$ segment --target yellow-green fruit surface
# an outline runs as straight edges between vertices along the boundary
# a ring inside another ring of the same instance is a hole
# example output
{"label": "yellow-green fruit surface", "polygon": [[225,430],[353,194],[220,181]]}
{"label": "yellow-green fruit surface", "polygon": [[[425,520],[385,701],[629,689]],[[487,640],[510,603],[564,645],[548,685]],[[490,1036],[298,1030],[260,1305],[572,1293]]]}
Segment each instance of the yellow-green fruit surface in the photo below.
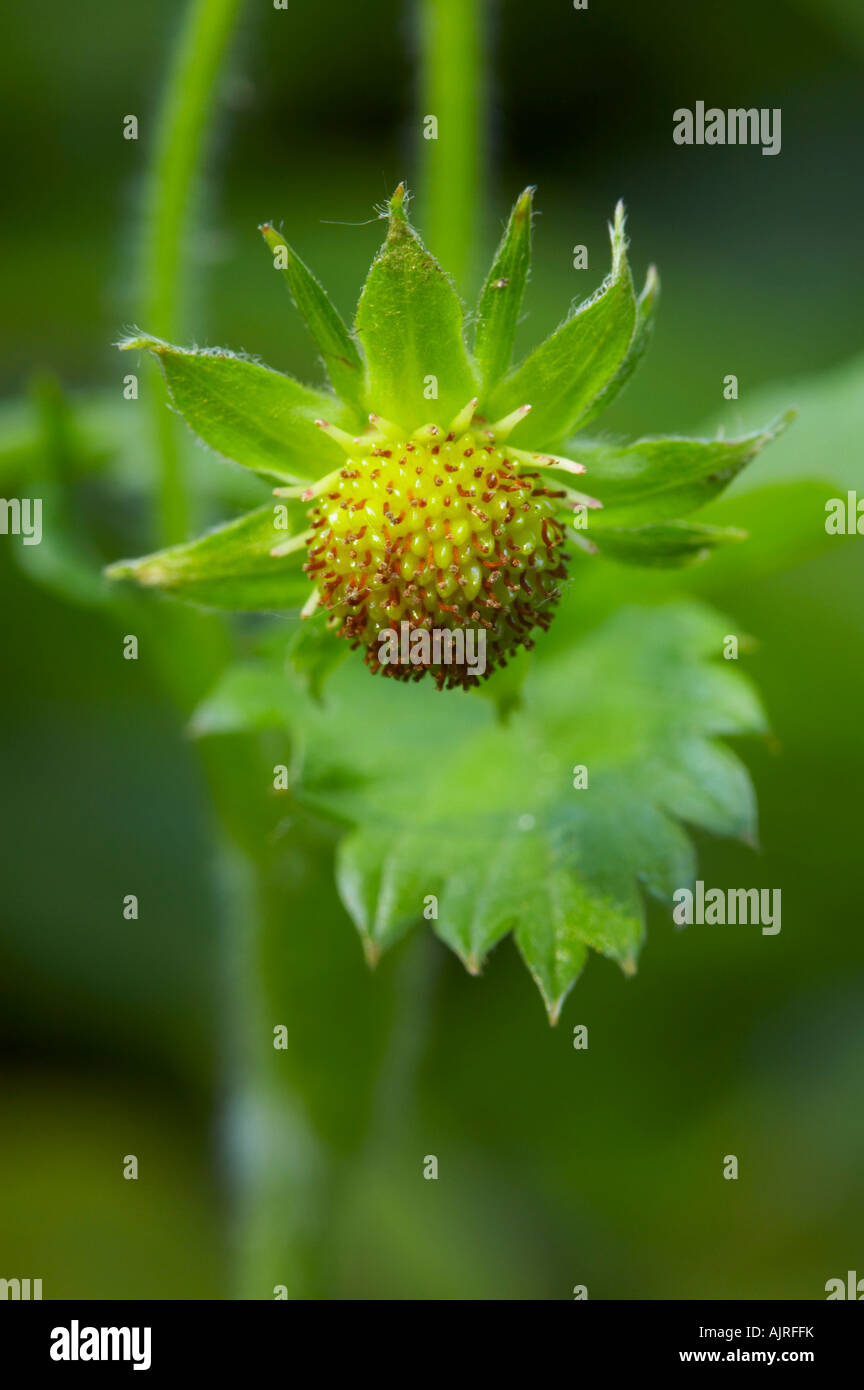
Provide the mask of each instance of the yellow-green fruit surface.
{"label": "yellow-green fruit surface", "polygon": [[531,646],[531,628],[548,626],[565,575],[564,530],[555,517],[554,497],[536,473],[520,468],[505,449],[471,431],[457,439],[388,441],[364,451],[362,443],[309,513],[312,531],[305,568],[317,587],[319,603],[330,611],[330,624],[355,646],[364,646],[369,668],[398,679],[416,679],[431,673],[439,687],[476,685],[477,677],[467,665],[380,663],[380,635],[386,630],[441,629],[474,628],[485,633],[485,676],[521,645]]}

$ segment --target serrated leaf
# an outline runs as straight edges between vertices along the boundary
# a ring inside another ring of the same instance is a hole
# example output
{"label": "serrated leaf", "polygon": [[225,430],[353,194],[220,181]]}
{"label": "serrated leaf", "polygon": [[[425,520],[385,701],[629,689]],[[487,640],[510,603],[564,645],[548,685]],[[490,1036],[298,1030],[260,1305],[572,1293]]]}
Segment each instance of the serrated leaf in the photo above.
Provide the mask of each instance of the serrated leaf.
{"label": "serrated leaf", "polygon": [[640,364],[650,343],[653,332],[660,290],[660,282],[656,268],[652,264],[647,273],[646,282],[636,304],[636,324],[629,348],[621,364],[612,378],[598,394],[587,411],[580,419],[579,428],[584,431],[588,424],[609,407],[628,383]]}
{"label": "serrated leaf", "polygon": [[511,364],[514,339],[531,259],[531,225],[533,188],[528,187],[515,204],[480,295],[476,312],[474,354],[480,374],[482,388],[486,390],[508,371]]}
{"label": "serrated leaf", "polygon": [[514,432],[514,442],[536,448],[551,447],[574,430],[595,399],[615,375],[626,358],[636,326],[636,304],[626,250],[623,209],[619,203],[611,230],[612,270],[597,294],[581,305],[494,390],[488,408],[492,418],[503,417],[525,403],[532,405],[532,412]]}
{"label": "serrated leaf", "polygon": [[[295,736],[294,795],[317,810],[351,826],[339,853],[338,886],[371,960],[423,918],[475,973],[491,949],[511,931],[554,1019],[592,949],[633,970],[645,926],[641,889],[665,901],[694,878],[693,851],[681,822],[755,841],[754,796],[744,767],[717,737],[764,730],[764,715],[748,681],[719,661],[728,624],[699,605],[675,604],[655,610],[624,610],[582,641],[531,667],[522,706],[504,727],[483,701],[372,679],[349,662],[331,677],[324,709],[285,679],[281,716]],[[574,789],[574,768],[588,768],[588,787]],[[253,701],[252,719],[259,720],[262,701]],[[267,685],[270,716],[280,722]],[[234,711],[238,727],[243,727],[243,708]]]}
{"label": "serrated leaf", "polygon": [[794,417],[794,412],[788,412],[762,430],[733,440],[706,440],[671,437],[644,438],[627,445],[579,442],[572,445],[573,455],[587,468],[586,486],[603,504],[603,511],[591,513],[592,529],[608,526],[635,526],[679,518],[717,498],[768,443],[779,437]]}
{"label": "serrated leaf", "polygon": [[591,532],[593,541],[600,552],[621,563],[650,567],[674,567],[702,563],[716,547],[738,543],[747,540],[747,533],[739,529],[670,521],[631,527],[604,526]]}
{"label": "serrated leaf", "polygon": [[564,1000],[581,973],[589,955],[585,932],[612,936],[621,934],[622,915],[620,902],[606,904],[596,895],[592,895],[577,879],[551,862],[542,851],[524,870],[533,869],[528,880],[534,886],[535,894],[520,916],[514,934],[521,955],[542,995],[551,1023],[557,1023]]}
{"label": "serrated leaf", "polygon": [[368,362],[368,409],[396,421],[408,431],[429,422],[445,427],[476,393],[476,384],[463,339],[463,311],[453,284],[420,240],[405,216],[405,192],[400,186],[389,203],[389,230],[380,254],[373,262],[357,308],[356,329]]}
{"label": "serrated leaf", "polygon": [[[139,559],[116,562],[105,571],[111,580],[131,580],[143,586],[156,588],[189,602],[215,608],[242,611],[286,611],[301,608],[310,594],[310,582],[301,569],[305,554],[302,542],[302,510],[297,503],[271,504],[253,511],[190,542],[174,546]],[[296,552],[275,558],[270,551],[294,533],[299,540]],[[287,510],[289,529],[281,526]]]}
{"label": "serrated leaf", "polygon": [[370,825],[361,827],[343,839],[337,855],[336,878],[340,894],[361,934],[367,959],[374,964],[382,952],[392,945],[414,925],[429,877],[420,836],[409,827],[396,832]]}
{"label": "serrated leaf", "polygon": [[345,402],[361,414],[364,400],[364,366],[356,345],[347,327],[321,284],[281,234],[267,223],[259,228],[274,256],[278,253],[282,262],[279,267],[286,281],[294,304],[306,324],[326,367],[333,388]]}
{"label": "serrated leaf", "polygon": [[339,424],[344,409],[336,398],[304,386],[289,377],[256,363],[221,350],[182,349],[143,334],[123,340],[122,349],[144,348],[154,354],[163,369],[172,402],[196,435],[221,455],[261,475],[284,482],[315,480],[344,461],[342,450],[314,424],[319,417]]}

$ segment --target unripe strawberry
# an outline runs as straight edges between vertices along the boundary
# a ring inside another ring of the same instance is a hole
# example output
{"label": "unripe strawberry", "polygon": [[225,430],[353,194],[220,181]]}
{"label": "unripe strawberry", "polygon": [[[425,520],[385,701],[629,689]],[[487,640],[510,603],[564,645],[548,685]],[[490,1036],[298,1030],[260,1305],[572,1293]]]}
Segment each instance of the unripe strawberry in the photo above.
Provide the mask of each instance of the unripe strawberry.
{"label": "unripe strawberry", "polygon": [[[316,487],[317,499],[311,509],[306,570],[316,586],[314,603],[329,610],[329,625],[354,646],[363,646],[369,669],[404,681],[432,674],[439,688],[476,685],[479,678],[466,663],[380,662],[380,635],[408,624],[409,629],[474,629],[485,634],[486,676],[520,645],[530,646],[533,627],[547,628],[565,575],[564,527],[556,520],[554,500],[564,495],[545,488],[537,471],[473,416],[473,401],[446,432],[430,425],[408,438],[400,430],[373,417],[373,436],[342,441],[349,455],[345,466]],[[499,435],[505,435],[514,422],[506,421]]]}
{"label": "unripe strawberry", "polygon": [[[274,492],[294,505],[259,508],[200,540],[112,570],[221,608],[319,615],[334,633],[362,652],[368,669],[405,681],[431,675],[439,689],[475,686],[549,625],[567,578],[566,544],[592,554],[603,546],[623,560],[690,552],[718,528],[683,529],[665,521],[649,526],[597,524],[597,540],[584,534],[590,512],[601,512],[604,503],[571,486],[585,468],[569,451],[581,452],[580,432],[623,386],[647,341],[658,285],[652,273],[637,304],[626,255],[623,207],[617,206],[611,232],[612,268],[599,292],[571,311],[555,331],[513,367],[514,342],[530,260],[532,189],[518,198],[472,314],[466,315],[453,283],[408,222],[404,185],[387,202],[387,235],[370,268],[350,330],[312,272],[271,224],[261,224],[264,238],[318,349],[333,389],[308,387],[261,364],[223,351],[183,350],[143,334],[125,340],[124,347],[149,347],[163,365],[173,403],[205,444],[266,478],[281,480]],[[612,498],[643,497],[643,464],[585,439],[593,470]],[[297,526],[307,508],[307,529]]]}

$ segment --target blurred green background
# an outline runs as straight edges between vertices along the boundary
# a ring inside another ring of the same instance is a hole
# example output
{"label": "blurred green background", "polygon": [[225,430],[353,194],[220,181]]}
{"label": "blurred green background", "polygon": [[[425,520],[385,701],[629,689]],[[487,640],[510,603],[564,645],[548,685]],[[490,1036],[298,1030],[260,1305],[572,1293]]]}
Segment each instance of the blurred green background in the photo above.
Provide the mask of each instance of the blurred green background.
{"label": "blurred green background", "polygon": [[[656,261],[664,286],[659,328],[646,364],[603,426],[629,433],[759,425],[781,404],[801,409],[794,431],[758,461],[740,493],[795,477],[819,480],[800,563],[751,581],[725,561],[693,582],[757,643],[742,661],[763,692],[776,737],[742,748],[761,802],[762,851],[703,840],[700,865],[706,883],[782,887],[782,934],[696,929],[678,934],[656,908],[635,980],[594,958],[553,1031],[510,941],[476,981],[437,943],[403,945],[371,975],[332,885],[331,836],[318,824],[296,821],[273,852],[268,912],[284,914],[265,955],[273,1020],[291,1022],[293,1083],[307,1116],[267,1139],[278,1156],[315,1141],[329,1154],[314,1277],[325,1298],[566,1298],[578,1282],[595,1298],[823,1298],[825,1282],[864,1262],[864,954],[857,878],[864,751],[864,579],[859,538],[824,539],[822,502],[859,477],[864,418],[862,184],[864,24],[854,1],[732,0],[722,6],[626,3],[575,13],[566,0],[498,3],[488,11],[488,128],[482,256],[490,254],[513,197],[529,182],[538,185],[534,267],[521,343],[536,341],[606,273],[606,221],[618,196],[626,200],[636,275]],[[216,1298],[233,1292],[231,1162],[223,1142],[235,963],[227,970],[210,796],[196,753],[148,660],[121,661],[118,617],[85,592],[72,602],[10,537],[1,537],[3,914],[0,929],[0,1277],[42,1277],[45,1297]],[[161,85],[178,25],[178,5],[53,4],[6,10],[0,24],[6,74],[0,97],[5,142],[0,465],[4,495],[32,495],[26,479],[58,465],[76,474],[80,512],[105,560],[147,545],[152,464],[142,403],[124,402],[116,338],[137,319],[141,199]],[[416,15],[408,2],[332,0],[328,8],[247,0],[225,79],[190,251],[189,339],[247,349],[274,367],[317,379],[315,360],[255,228],[265,218],[280,222],[348,315],[382,232],[373,211],[402,177],[420,183]],[[783,153],[673,146],[672,110],[705,104],[782,108]],[[219,467],[200,510],[225,516],[248,485]],[[785,511],[759,491],[763,545]],[[141,894],[140,921],[122,920],[125,893]],[[725,1153],[739,1155],[740,1181],[721,1179]],[[439,1182],[420,1179],[426,1153],[439,1156]],[[125,1154],[139,1156],[139,1181],[121,1180]],[[722,401],[725,374],[739,376],[740,400]],[[572,247],[588,245],[590,271],[572,269]],[[125,114],[139,115],[140,140],[121,138]],[[573,1051],[572,1028],[589,1026],[589,1051]],[[616,580],[618,597],[642,585],[636,571]],[[110,454],[109,482],[87,460]],[[75,411],[56,405],[56,381]]]}

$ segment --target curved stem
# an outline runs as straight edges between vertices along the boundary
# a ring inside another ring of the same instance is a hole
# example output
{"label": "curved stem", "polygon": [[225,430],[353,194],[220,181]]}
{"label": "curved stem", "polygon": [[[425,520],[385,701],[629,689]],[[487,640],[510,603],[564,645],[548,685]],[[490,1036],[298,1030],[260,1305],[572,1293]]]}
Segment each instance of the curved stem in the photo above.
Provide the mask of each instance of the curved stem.
{"label": "curved stem", "polygon": [[423,138],[428,245],[446,270],[461,284],[469,270],[475,239],[482,165],[483,109],[483,0],[421,0],[420,18],[422,122],[433,115],[437,122],[437,138]]}
{"label": "curved stem", "polygon": [[[241,0],[191,0],[179,38],[160,114],[146,209],[142,321],[148,332],[174,341],[181,329],[183,259],[192,193],[201,160],[202,146],[213,102],[215,84]],[[189,507],[174,420],[166,409],[164,387],[153,373],[153,419],[160,457],[160,506],[162,538],[167,544],[186,537]]]}
{"label": "curved stem", "polygon": [[[261,927],[261,868],[248,844],[238,842],[251,836],[260,784],[258,763],[251,746],[224,750],[218,746],[202,748],[202,759],[221,824],[216,836],[217,877],[224,914],[225,953],[224,1010],[229,1018],[224,1066],[226,1088],[223,1138],[232,1180],[234,1293],[240,1297],[270,1298],[276,1274],[294,1298],[304,1296],[311,1284],[311,1239],[303,1218],[316,1207],[310,1196],[321,1166],[319,1151],[299,1106],[282,1093],[274,1096],[260,1062],[260,992],[255,970],[256,939]],[[149,332],[173,341],[183,332],[183,274],[192,200],[213,105],[217,79],[241,0],[190,0],[177,45],[162,107],[146,205],[142,319]],[[152,421],[160,463],[160,515],[162,538],[167,544],[185,537],[190,507],[174,415],[169,412],[162,375],[153,368],[151,380]],[[189,704],[189,690],[175,675],[192,656],[196,677],[227,659],[227,636],[221,623],[203,625],[200,613],[191,628],[179,616],[162,613],[162,649],[170,686],[183,711]],[[293,1224],[274,1220],[274,1213],[292,1213]],[[236,835],[238,813],[244,820],[241,837]]]}

